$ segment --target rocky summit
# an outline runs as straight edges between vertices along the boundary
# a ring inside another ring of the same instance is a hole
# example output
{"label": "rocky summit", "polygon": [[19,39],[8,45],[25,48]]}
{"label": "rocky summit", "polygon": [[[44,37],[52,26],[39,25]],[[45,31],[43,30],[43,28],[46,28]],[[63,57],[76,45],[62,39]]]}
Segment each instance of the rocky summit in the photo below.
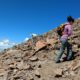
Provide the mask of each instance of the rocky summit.
{"label": "rocky summit", "polygon": [[[60,48],[60,44],[58,36],[56,32],[56,28],[48,32],[43,34],[44,35],[34,36],[26,42],[24,42],[20,44],[13,46],[12,48],[6,49],[5,50],[1,52],[0,57],[0,80],[80,80],[80,21],[78,18],[73,25],[73,34],[69,39],[69,40],[72,44],[72,47],[74,55],[74,59],[70,61],[65,61],[57,64],[56,62],[55,64],[55,59],[58,53]],[[65,57],[66,53],[66,50],[64,55],[63,54],[62,61],[64,56]]]}

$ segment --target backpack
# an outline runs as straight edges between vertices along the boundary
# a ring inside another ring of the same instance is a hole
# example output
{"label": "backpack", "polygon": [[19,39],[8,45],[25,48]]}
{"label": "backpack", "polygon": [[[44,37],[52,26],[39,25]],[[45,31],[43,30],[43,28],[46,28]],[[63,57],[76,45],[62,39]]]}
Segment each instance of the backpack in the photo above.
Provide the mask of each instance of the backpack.
{"label": "backpack", "polygon": [[62,34],[64,30],[66,24],[61,24],[57,29],[57,34],[60,36],[64,35]]}

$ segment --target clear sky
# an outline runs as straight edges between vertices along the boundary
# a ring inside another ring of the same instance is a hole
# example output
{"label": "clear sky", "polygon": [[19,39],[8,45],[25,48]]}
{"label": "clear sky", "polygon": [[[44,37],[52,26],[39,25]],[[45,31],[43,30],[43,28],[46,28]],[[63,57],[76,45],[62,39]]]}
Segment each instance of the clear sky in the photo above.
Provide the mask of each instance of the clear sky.
{"label": "clear sky", "polygon": [[34,33],[37,34],[42,34],[49,31],[50,30],[62,23],[66,22],[66,16],[70,15],[74,17],[75,18],[76,18],[80,17],[80,0],[0,0],[0,41],[5,40],[9,42],[10,39],[11,42],[18,43],[24,41],[24,40],[26,37],[30,37],[30,34]]}

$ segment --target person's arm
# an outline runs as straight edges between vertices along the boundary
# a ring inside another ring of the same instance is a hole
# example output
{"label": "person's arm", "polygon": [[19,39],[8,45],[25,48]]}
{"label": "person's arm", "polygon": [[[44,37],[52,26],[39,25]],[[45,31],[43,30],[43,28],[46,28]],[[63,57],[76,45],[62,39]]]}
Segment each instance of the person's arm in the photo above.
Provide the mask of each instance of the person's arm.
{"label": "person's arm", "polygon": [[72,26],[71,25],[67,25],[67,33],[69,37],[72,33]]}

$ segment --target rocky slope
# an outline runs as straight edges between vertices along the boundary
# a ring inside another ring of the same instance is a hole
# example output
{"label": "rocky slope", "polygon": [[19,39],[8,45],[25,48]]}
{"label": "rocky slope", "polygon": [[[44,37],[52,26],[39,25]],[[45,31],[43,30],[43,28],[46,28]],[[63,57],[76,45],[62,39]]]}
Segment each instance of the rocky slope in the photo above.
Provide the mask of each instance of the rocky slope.
{"label": "rocky slope", "polygon": [[[24,43],[22,43],[18,45],[16,45],[9,49],[5,49],[2,53],[1,51],[2,54],[0,54],[0,80],[80,80],[80,20],[76,20],[73,26],[73,34],[70,38],[69,40],[72,44],[73,48],[73,52],[75,55],[75,59],[71,61],[68,61],[62,62],[58,64],[55,63],[55,58],[57,54],[59,51],[60,45],[59,41],[58,36],[56,33],[56,29],[49,31],[49,32],[39,36],[31,37],[33,38]],[[65,53],[66,55],[66,50]],[[63,56],[65,56],[64,54]]]}

